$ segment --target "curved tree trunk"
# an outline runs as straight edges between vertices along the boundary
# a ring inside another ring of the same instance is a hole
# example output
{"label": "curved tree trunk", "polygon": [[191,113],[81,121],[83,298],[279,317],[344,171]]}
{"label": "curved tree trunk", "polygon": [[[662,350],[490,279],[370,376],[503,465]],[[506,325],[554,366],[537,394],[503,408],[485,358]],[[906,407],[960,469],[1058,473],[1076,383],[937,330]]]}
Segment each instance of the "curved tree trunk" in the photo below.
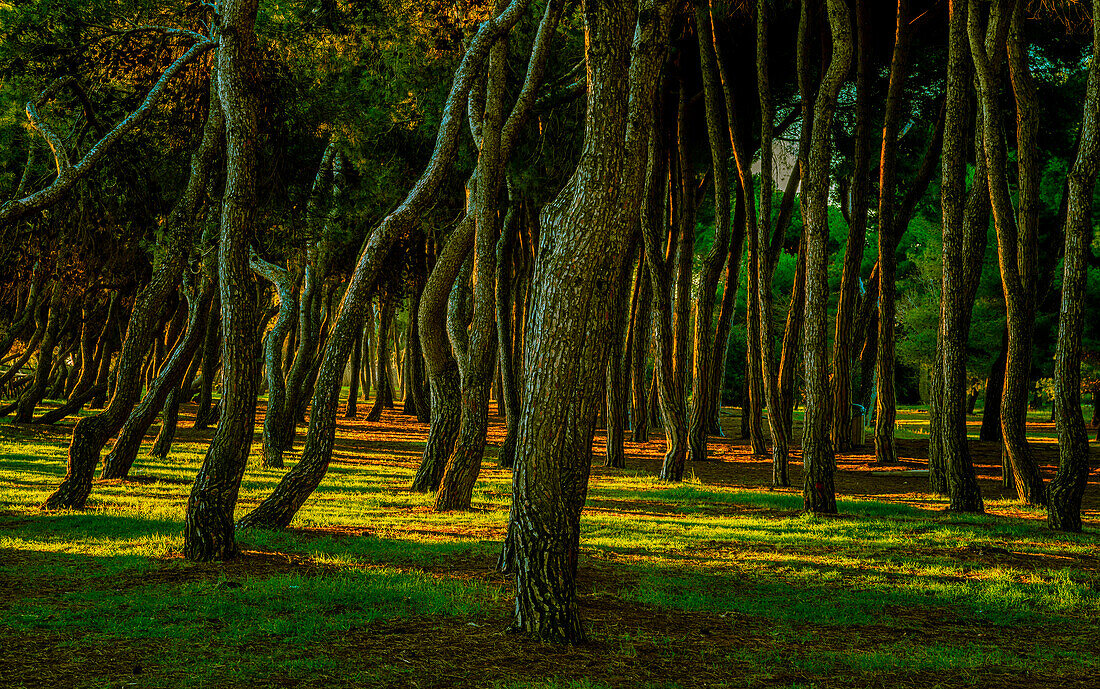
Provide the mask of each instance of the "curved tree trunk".
{"label": "curved tree trunk", "polygon": [[[543,209],[542,235],[532,290],[528,345],[525,354],[525,380],[509,533],[517,590],[513,628],[549,640],[576,643],[585,639],[577,605],[576,584],[580,522],[590,468],[588,462],[599,395],[612,328],[609,311],[613,291],[608,289],[621,269],[623,252],[636,219],[644,181],[644,154],[661,62],[664,56],[670,10],[667,5],[644,2],[635,33],[632,8],[585,3],[587,25],[586,52],[590,87],[584,146],[576,172],[557,198]],[[631,34],[635,35],[633,61],[629,52]]]}
{"label": "curved tree trunk", "polygon": [[375,399],[367,415],[367,421],[376,422],[380,419],[387,397],[391,396],[390,389],[390,377],[387,370],[386,359],[388,355],[388,336],[396,307],[395,299],[387,293],[381,300],[379,307],[380,319],[377,340],[379,344],[376,351],[376,359],[373,363],[375,367],[377,381]]}
{"label": "curved tree trunk", "polygon": [[264,341],[264,366],[266,373],[268,392],[268,400],[263,433],[263,455],[262,466],[272,468],[283,468],[283,447],[280,435],[282,425],[288,422],[286,411],[286,390],[282,367],[282,354],[283,344],[292,325],[297,305],[294,299],[294,279],[289,271],[281,267],[267,262],[254,255],[250,259],[251,269],[274,285],[279,299],[279,309],[276,322]]}
{"label": "curved tree trunk", "polygon": [[221,210],[218,261],[221,304],[223,392],[217,428],[190,493],[185,520],[183,554],[190,561],[228,560],[236,555],[234,509],[253,438],[258,379],[255,282],[249,265],[248,243],[252,234],[256,201],[257,116],[256,96],[252,91],[257,69],[254,26],[257,12],[257,0],[227,0],[222,3],[222,33],[219,51],[218,90],[226,127],[226,187]]}

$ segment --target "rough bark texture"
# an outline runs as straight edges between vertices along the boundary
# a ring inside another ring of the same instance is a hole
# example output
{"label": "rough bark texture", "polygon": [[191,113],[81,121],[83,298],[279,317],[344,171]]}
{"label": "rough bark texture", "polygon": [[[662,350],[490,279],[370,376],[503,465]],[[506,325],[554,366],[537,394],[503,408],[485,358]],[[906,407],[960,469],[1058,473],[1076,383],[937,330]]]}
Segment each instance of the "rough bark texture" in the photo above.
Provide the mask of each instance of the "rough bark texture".
{"label": "rough bark texture", "polygon": [[629,56],[634,4],[590,2],[585,4],[589,93],[584,146],[576,171],[556,200],[543,209],[540,245],[532,289],[528,347],[525,353],[525,380],[509,533],[517,589],[514,628],[552,641],[579,642],[585,638],[577,607],[576,584],[580,515],[585,500],[598,390],[602,386],[611,322],[612,285],[621,268],[622,254],[636,218],[644,176],[645,140],[649,132],[658,74],[665,50],[669,11],[667,5],[642,5],[632,61]]}
{"label": "rough bark texture", "polygon": [[1081,532],[1081,502],[1089,471],[1088,435],[1081,409],[1081,337],[1084,319],[1083,305],[1087,286],[1087,264],[1092,236],[1092,199],[1100,157],[1100,0],[1093,0],[1093,47],[1077,155],[1069,179],[1061,303],[1055,367],[1055,411],[1059,440],[1059,466],[1057,474],[1048,486],[1048,523],[1054,530]]}
{"label": "rough bark texture", "polygon": [[249,263],[249,247],[256,203],[257,109],[255,94],[251,91],[258,67],[254,29],[258,0],[227,0],[222,5],[222,29],[218,71],[218,93],[225,119],[226,141],[226,187],[221,210],[218,261],[219,286],[221,306],[223,380],[220,417],[217,428],[190,493],[185,520],[183,554],[190,561],[224,560],[236,556],[234,511],[253,436],[258,379],[256,289]]}
{"label": "rough bark texture", "polygon": [[367,415],[367,420],[373,422],[379,421],[388,397],[392,400],[392,392],[387,363],[388,353],[388,337],[396,308],[395,300],[390,294],[380,298],[379,311],[379,326],[377,340],[379,344],[376,350],[376,358],[372,364],[375,370],[375,376],[377,381],[375,399]]}
{"label": "rough bark texture", "polygon": [[828,436],[829,416],[826,339],[828,292],[827,266],[829,161],[831,127],[838,94],[848,69],[852,51],[852,42],[848,11],[842,0],[827,0],[829,26],[832,34],[832,57],[821,84],[815,103],[808,172],[806,177],[809,219],[806,231],[807,276],[806,281],[806,322],[803,352],[806,386],[806,412],[803,439],[803,495],[805,510],[817,513],[836,513],[836,504],[833,480],[834,458]]}
{"label": "rough bark texture", "polygon": [[503,13],[482,24],[469,46],[457,70],[450,94],[445,105],[435,149],[426,170],[400,206],[387,216],[373,232],[360,255],[326,345],[315,388],[308,432],[300,461],[282,480],[271,495],[240,522],[247,526],[285,527],[323,478],[331,458],[341,381],[355,337],[361,330],[367,308],[385,261],[396,240],[420,222],[421,214],[432,202],[456,154],[463,113],[472,81],[478,73],[496,37],[509,28],[525,11],[527,4],[524,0],[514,0]]}
{"label": "rough bark texture", "polygon": [[[966,37],[966,7],[960,3],[952,3],[950,11],[948,78],[942,163],[941,198],[943,235],[941,301],[941,315],[937,338],[937,365],[934,369],[933,402],[931,406],[932,422],[929,456],[930,481],[933,491],[950,496],[952,510],[964,512],[982,512],[984,507],[969,451],[966,432],[965,388],[966,384],[966,347],[969,335],[969,318],[980,271],[966,271],[967,257],[984,255],[984,239],[988,222],[988,211],[974,216],[975,207],[988,208],[988,189],[984,156],[980,154],[974,183],[969,196],[964,199],[966,167],[965,157],[970,75]],[[974,238],[981,235],[981,246],[974,246]]]}
{"label": "rough bark texture", "polygon": [[[1014,0],[994,0],[990,8],[987,29],[983,31],[981,15],[975,0],[970,0],[968,22],[971,50],[979,84],[978,90],[992,210],[998,239],[998,255],[1007,310],[1008,342],[1005,379],[1001,407],[1001,419],[1005,450],[1011,464],[1019,497],[1027,504],[1044,504],[1045,490],[1035,460],[1028,447],[1025,430],[1035,309],[1035,271],[1038,212],[1039,163],[1037,158],[1038,112],[1037,96],[1028,65],[1027,50],[1022,34],[1026,6]],[[1007,174],[1007,157],[999,98],[999,80],[993,63],[1002,47],[1007,45],[1008,63],[1017,109],[1018,208],[1013,207]]]}

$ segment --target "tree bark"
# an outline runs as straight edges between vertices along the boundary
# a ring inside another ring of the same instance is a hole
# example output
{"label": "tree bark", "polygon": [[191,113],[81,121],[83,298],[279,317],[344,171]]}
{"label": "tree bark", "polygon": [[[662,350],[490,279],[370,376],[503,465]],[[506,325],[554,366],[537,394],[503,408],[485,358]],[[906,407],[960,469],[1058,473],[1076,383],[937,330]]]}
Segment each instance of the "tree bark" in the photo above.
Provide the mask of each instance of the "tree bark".
{"label": "tree bark", "polygon": [[803,351],[806,386],[806,413],[803,440],[804,509],[816,513],[833,513],[837,512],[833,480],[834,458],[828,437],[829,415],[826,340],[826,325],[828,302],[827,257],[828,223],[828,205],[830,132],[838,94],[848,70],[852,52],[852,40],[848,12],[843,0],[827,0],[828,19],[832,37],[832,56],[816,98],[808,170],[806,178],[809,216],[806,231],[807,274],[806,283],[806,322]]}
{"label": "tree bark", "polygon": [[218,426],[192,488],[185,518],[183,554],[190,561],[231,560],[237,553],[234,514],[239,488],[252,444],[258,381],[255,284],[249,264],[248,243],[252,234],[256,202],[257,102],[252,90],[258,68],[254,28],[257,12],[257,0],[224,0],[222,7],[222,29],[218,60],[218,93],[225,119],[226,141],[226,187],[221,210],[218,262],[221,309],[223,386]]}
{"label": "tree bark", "polygon": [[1087,264],[1092,236],[1092,199],[1100,157],[1100,20],[1100,0],[1093,0],[1093,45],[1077,156],[1069,177],[1062,288],[1062,299],[1055,362],[1055,411],[1059,440],[1059,469],[1048,487],[1048,524],[1053,530],[1081,532],[1081,503],[1090,470],[1088,435],[1081,409],[1081,344],[1087,283]]}
{"label": "tree bark", "polygon": [[[645,153],[660,66],[664,58],[670,10],[666,4],[643,3],[635,33],[633,4],[591,2],[584,5],[589,92],[584,145],[576,171],[558,197],[543,209],[540,245],[532,289],[528,345],[525,352],[525,378],[509,534],[513,555],[509,563],[516,576],[517,592],[513,628],[549,640],[576,643],[585,638],[577,606],[576,581],[581,510],[585,500],[598,391],[602,386],[611,327],[612,286],[621,269],[622,255],[635,222],[645,178]],[[633,60],[629,40],[634,36]]]}

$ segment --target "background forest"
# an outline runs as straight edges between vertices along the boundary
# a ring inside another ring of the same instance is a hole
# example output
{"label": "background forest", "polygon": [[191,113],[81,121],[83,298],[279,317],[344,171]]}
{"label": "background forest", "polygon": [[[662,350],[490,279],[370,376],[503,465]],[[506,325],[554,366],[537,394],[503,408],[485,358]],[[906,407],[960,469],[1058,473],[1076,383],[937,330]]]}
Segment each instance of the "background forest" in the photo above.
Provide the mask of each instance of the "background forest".
{"label": "background forest", "polygon": [[[892,485],[919,475],[922,508],[890,517],[982,525],[1007,502],[1071,541],[1031,524],[1021,533],[1042,557],[1089,548],[1097,517],[1088,437],[1100,426],[1099,248],[1093,211],[1100,145],[1100,0],[798,0],[405,2],[401,0],[0,2],[0,436],[13,464],[2,494],[14,527],[111,510],[128,485],[149,514],[173,510],[184,541],[169,554],[196,563],[232,561],[254,547],[298,553],[280,534],[313,522],[335,529],[416,509],[432,525],[478,523],[477,510],[502,512],[475,553],[515,586],[510,629],[544,641],[586,642],[577,578],[592,511],[623,489],[648,512],[663,502],[728,518],[743,489],[769,488],[753,507],[815,518],[843,512],[836,495],[880,495],[849,484],[852,456]],[[349,488],[346,463],[374,464],[390,442],[396,471],[384,488]],[[1095,571],[1061,580],[1066,615],[1087,617],[1095,604]],[[689,587],[647,571],[638,576],[658,607]],[[146,496],[142,472],[169,468],[182,488]],[[316,516],[331,493],[369,506],[357,515]],[[1021,607],[1041,616],[1062,595],[1045,590]],[[398,489],[394,513],[364,495]],[[427,550],[397,560],[420,567],[437,555]],[[385,563],[389,545],[360,557]],[[692,488],[705,474],[716,492]],[[854,557],[845,534],[838,558]]]}

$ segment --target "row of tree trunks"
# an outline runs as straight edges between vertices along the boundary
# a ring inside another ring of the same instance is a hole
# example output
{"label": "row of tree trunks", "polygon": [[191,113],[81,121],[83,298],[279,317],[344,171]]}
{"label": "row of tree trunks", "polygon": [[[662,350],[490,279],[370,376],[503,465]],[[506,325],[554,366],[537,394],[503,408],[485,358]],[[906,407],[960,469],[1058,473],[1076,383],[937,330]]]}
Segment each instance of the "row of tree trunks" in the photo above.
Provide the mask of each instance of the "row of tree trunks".
{"label": "row of tree trunks", "polygon": [[[104,446],[118,431],[129,416],[140,391],[141,365],[159,329],[163,307],[177,288],[192,246],[196,217],[203,204],[209,174],[221,153],[224,133],[224,119],[218,95],[217,69],[212,67],[208,113],[200,145],[192,160],[191,173],[185,191],[166,221],[166,234],[157,254],[150,281],[135,297],[115,369],[113,390],[107,409],[98,414],[80,419],[74,428],[68,452],[67,473],[60,486],[44,502],[43,509],[83,508],[90,493],[93,478]],[[101,373],[105,374],[111,356],[105,352],[100,357]]]}
{"label": "row of tree trunks", "polygon": [[344,372],[354,341],[361,331],[371,296],[377,286],[379,275],[398,238],[406,235],[435,197],[457,151],[463,111],[472,85],[497,37],[512,26],[526,10],[527,4],[524,0],[514,0],[505,11],[482,24],[469,46],[458,68],[445,106],[435,149],[426,170],[400,206],[387,216],[372,233],[361,253],[326,344],[316,383],[307,436],[300,461],[280,482],[271,495],[240,521],[246,526],[285,527],[323,478],[330,460],[335,434],[335,420]]}
{"label": "row of tree trunks", "polygon": [[185,280],[184,289],[187,312],[186,329],[142,400],[134,409],[125,423],[112,449],[106,457],[101,477],[108,479],[126,478],[136,458],[146,432],[156,416],[163,408],[170,393],[177,389],[184,376],[202,341],[203,325],[214,287],[212,282],[191,287]]}

